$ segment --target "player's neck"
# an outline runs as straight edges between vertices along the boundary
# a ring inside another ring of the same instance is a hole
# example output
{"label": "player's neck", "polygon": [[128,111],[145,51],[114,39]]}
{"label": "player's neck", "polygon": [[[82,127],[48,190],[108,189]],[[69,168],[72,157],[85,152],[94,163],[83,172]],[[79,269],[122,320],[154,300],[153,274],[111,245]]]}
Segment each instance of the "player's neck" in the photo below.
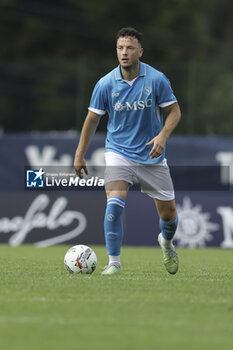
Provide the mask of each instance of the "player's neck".
{"label": "player's neck", "polygon": [[129,67],[122,67],[121,65],[121,73],[124,80],[130,81],[136,78],[137,76],[138,78],[139,72],[139,62],[137,65]]}

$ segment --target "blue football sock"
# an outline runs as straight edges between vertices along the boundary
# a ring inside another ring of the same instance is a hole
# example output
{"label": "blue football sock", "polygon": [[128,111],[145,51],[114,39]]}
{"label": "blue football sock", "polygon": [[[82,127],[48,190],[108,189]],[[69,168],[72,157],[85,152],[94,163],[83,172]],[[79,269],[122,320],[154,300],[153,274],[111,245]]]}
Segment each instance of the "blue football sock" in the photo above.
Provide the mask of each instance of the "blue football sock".
{"label": "blue football sock", "polygon": [[120,250],[123,238],[123,229],[122,214],[125,204],[125,200],[122,198],[113,196],[107,199],[107,205],[105,215],[104,224],[105,238],[108,255],[115,256],[120,255]]}
{"label": "blue football sock", "polygon": [[177,216],[173,219],[168,221],[165,221],[160,218],[159,222],[163,238],[167,240],[172,240],[172,239],[174,236],[177,228],[178,222],[178,216],[176,215]]}

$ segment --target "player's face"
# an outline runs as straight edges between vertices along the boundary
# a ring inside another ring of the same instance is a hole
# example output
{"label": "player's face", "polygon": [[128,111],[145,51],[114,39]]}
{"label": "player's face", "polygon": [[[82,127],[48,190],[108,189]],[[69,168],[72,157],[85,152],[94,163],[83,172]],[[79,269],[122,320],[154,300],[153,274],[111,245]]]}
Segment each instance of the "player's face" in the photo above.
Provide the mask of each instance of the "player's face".
{"label": "player's face", "polygon": [[120,37],[117,41],[117,48],[116,46],[117,52],[117,56],[120,64],[123,68],[128,69],[137,65],[139,60],[143,53],[143,49],[137,39],[133,37]]}

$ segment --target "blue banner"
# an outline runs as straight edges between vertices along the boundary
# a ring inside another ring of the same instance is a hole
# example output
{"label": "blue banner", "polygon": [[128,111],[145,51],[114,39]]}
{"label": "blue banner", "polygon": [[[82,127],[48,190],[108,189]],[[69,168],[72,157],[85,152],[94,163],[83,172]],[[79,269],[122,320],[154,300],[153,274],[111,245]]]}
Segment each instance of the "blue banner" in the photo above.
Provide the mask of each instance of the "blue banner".
{"label": "blue banner", "polygon": [[[104,165],[104,151],[105,135],[97,133],[88,150],[87,157],[87,163],[93,177],[90,182],[93,186],[84,192],[81,182],[69,192],[63,185],[62,190],[45,191],[41,186],[46,167],[50,167],[51,172],[48,183],[59,181],[53,176],[63,169],[70,174],[74,173],[73,160],[78,141],[79,135],[73,132],[66,133],[2,134],[0,140],[0,242],[15,246],[25,243],[31,243],[40,246],[47,246],[57,244],[104,244],[103,221],[106,202],[104,189],[96,187],[97,179],[102,176]],[[167,147],[167,156],[175,186],[177,207],[179,215],[179,224],[175,239],[175,245],[183,247],[196,247],[213,246],[227,248],[233,248],[233,137],[216,137],[172,136],[169,140]],[[153,201],[148,197],[140,192],[140,188],[136,184],[129,193],[124,214],[124,221],[125,231],[124,244],[131,245],[157,245],[157,238],[159,231],[158,218]],[[67,180],[63,178],[61,183],[66,184]],[[32,187],[29,191],[26,184]],[[29,168],[28,178],[26,172]]]}

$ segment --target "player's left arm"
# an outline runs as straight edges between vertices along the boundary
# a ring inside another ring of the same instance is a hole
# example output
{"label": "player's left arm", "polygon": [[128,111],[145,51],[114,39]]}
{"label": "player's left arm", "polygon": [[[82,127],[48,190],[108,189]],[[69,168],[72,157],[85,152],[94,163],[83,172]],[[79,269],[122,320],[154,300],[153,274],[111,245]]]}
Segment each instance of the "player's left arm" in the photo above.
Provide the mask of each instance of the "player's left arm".
{"label": "player's left arm", "polygon": [[176,127],[179,122],[181,117],[181,113],[180,108],[177,102],[176,102],[164,108],[163,108],[167,116],[163,127],[159,134],[147,143],[147,145],[153,145],[153,146],[149,154],[151,158],[155,158],[160,156],[162,153],[164,149],[166,142],[168,138]]}

